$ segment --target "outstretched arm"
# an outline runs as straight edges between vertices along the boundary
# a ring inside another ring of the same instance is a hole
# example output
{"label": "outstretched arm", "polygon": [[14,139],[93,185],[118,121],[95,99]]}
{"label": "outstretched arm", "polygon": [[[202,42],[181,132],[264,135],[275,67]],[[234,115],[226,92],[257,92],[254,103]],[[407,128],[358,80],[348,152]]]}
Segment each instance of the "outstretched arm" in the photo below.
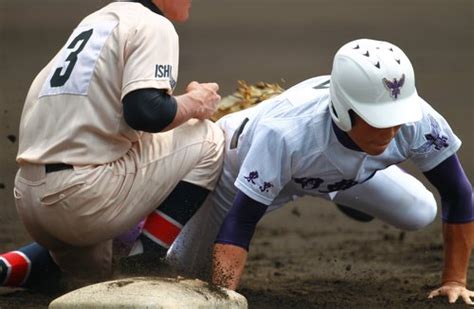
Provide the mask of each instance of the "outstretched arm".
{"label": "outstretched arm", "polygon": [[444,161],[432,170],[425,173],[425,175],[428,179],[438,190],[440,194],[442,203],[443,234],[444,244],[444,261],[441,287],[432,291],[429,295],[429,299],[436,296],[447,296],[450,303],[454,303],[460,296],[466,304],[474,304],[470,297],[474,297],[474,292],[467,289],[467,273],[469,261],[474,241],[474,211],[472,187],[464,172],[456,155],[453,155]]}
{"label": "outstretched arm", "polygon": [[255,201],[239,191],[235,199],[233,206],[223,222],[215,243],[213,257],[213,261],[212,282],[217,285],[234,290],[237,288],[246,262],[249,245],[254,233],[256,225],[265,213],[267,206]]}

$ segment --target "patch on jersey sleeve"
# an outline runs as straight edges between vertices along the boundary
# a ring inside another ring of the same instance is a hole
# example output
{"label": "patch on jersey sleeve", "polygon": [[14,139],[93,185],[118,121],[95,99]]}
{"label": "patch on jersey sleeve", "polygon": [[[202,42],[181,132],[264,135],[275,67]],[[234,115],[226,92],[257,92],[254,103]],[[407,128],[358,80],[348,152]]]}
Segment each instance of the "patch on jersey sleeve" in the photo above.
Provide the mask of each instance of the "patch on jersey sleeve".
{"label": "patch on jersey sleeve", "polygon": [[256,184],[254,180],[258,179],[259,176],[258,171],[254,171],[250,172],[248,176],[244,176],[244,177],[247,181],[248,182],[253,183],[251,184]]}
{"label": "patch on jersey sleeve", "polygon": [[269,189],[275,186],[270,182],[264,182],[263,186],[259,186],[260,191],[263,192],[269,192]]}
{"label": "patch on jersey sleeve", "polygon": [[176,81],[173,77],[173,69],[172,65],[168,64],[156,64],[155,67],[155,78],[158,80],[169,80],[171,88],[174,89],[176,86]]}
{"label": "patch on jersey sleeve", "polygon": [[427,141],[418,148],[412,150],[412,152],[420,154],[430,152],[433,148],[438,151],[449,146],[447,142],[449,138],[444,135],[442,135],[441,128],[438,123],[434,117],[428,114],[428,117],[430,121],[430,125],[431,129],[430,133],[424,134],[424,137]]}
{"label": "patch on jersey sleeve", "polygon": [[[259,178],[259,176],[258,171],[251,171],[248,176],[244,176],[244,179],[248,182],[254,185],[256,185],[258,184],[254,181]],[[273,187],[274,187],[273,183],[264,181],[263,184],[264,185],[259,185],[259,190],[262,192],[269,192],[269,189]]]}

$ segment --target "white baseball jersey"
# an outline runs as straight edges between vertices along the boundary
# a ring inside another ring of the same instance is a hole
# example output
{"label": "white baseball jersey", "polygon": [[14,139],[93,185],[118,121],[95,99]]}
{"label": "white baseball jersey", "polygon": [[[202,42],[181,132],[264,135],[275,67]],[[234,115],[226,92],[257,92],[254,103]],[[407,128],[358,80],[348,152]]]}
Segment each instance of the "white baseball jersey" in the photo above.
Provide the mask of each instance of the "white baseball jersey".
{"label": "white baseball jersey", "polygon": [[86,17],[72,33],[64,46],[46,67],[36,77],[28,93],[21,119],[19,145],[17,162],[48,163],[62,162],[75,165],[100,164],[111,162],[123,156],[142,133],[132,129],[125,123],[122,113],[122,98],[131,91],[144,88],[167,89],[171,94],[177,81],[179,49],[177,34],[172,24],[165,18],[153,12],[139,3],[114,2]]}
{"label": "white baseball jersey", "polygon": [[[404,124],[383,154],[375,156],[369,155],[361,151],[352,150],[341,144],[335,134],[329,110],[329,76],[322,76],[307,80],[291,88],[281,95],[262,103],[254,108],[226,116],[218,122],[225,132],[227,141],[224,168],[214,199],[218,203],[232,204],[237,189],[253,199],[266,205],[270,205],[269,210],[277,208],[297,197],[307,195],[332,198],[338,190],[344,190],[368,180],[378,171],[397,163],[410,159],[423,171],[428,171],[456,152],[461,144],[460,140],[456,137],[443,117],[439,114],[426,102],[422,101],[423,117],[419,122]],[[236,130],[245,118],[249,119],[238,139],[237,145],[234,149],[231,140]]]}

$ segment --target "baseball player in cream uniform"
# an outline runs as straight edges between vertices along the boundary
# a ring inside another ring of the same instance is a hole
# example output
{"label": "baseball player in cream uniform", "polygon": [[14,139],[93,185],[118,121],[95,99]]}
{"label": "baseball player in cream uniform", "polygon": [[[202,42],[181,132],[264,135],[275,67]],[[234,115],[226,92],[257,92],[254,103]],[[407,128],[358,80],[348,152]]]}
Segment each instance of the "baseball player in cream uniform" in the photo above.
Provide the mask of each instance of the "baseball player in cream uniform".
{"label": "baseball player in cream uniform", "polygon": [[64,46],[34,80],[28,93],[21,118],[17,161],[20,167],[16,177],[14,193],[18,212],[28,231],[37,242],[48,249],[61,270],[76,276],[102,278],[111,272],[112,239],[135,225],[161,204],[181,181],[189,186],[202,188],[205,192],[214,189],[222,166],[223,134],[217,126],[206,119],[214,112],[219,98],[217,84],[191,82],[182,96],[172,96],[178,76],[178,37],[170,20],[183,21],[187,19],[191,0],[143,0],[130,2],[114,2],[84,18],[74,30]]}

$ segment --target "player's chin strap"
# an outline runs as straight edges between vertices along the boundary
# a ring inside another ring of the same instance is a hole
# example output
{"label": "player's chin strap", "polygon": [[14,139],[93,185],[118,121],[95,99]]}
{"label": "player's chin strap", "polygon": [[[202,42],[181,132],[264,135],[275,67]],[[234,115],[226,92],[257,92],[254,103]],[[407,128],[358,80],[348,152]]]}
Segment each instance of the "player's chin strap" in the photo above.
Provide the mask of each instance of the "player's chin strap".
{"label": "player's chin strap", "polygon": [[140,3],[152,11],[158,14],[163,16],[163,14],[159,8],[150,0],[132,0],[132,2],[136,2]]}

